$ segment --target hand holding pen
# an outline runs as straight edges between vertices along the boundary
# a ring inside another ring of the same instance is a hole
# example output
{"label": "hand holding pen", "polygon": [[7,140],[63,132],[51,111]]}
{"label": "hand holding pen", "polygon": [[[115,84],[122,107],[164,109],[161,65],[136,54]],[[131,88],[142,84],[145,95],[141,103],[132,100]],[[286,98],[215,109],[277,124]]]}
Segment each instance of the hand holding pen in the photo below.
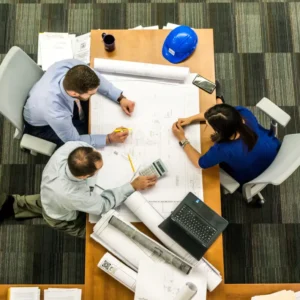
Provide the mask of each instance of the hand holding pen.
{"label": "hand holding pen", "polygon": [[112,132],[113,133],[108,134],[106,140],[107,144],[118,143],[124,143],[124,142],[127,138],[129,134],[129,129],[122,126],[117,128]]}

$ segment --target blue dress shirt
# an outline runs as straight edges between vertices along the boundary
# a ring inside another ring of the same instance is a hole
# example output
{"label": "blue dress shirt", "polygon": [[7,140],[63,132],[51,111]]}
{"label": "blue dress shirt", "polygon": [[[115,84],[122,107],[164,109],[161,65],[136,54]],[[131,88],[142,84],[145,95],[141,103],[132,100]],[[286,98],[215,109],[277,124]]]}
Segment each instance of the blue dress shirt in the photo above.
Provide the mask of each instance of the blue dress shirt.
{"label": "blue dress shirt", "polygon": [[[74,141],[82,141],[88,143],[97,149],[106,145],[106,135],[87,135],[89,134],[80,135],[72,122],[74,103],[74,99],[65,92],[63,85],[63,80],[68,70],[77,65],[83,65],[81,61],[73,59],[69,59],[58,62],[52,65],[30,91],[29,96],[24,108],[24,117],[27,123],[33,126],[44,126],[49,125],[63,142]],[[122,92],[97,72],[94,70],[100,80],[100,85],[98,92],[116,103]]]}
{"label": "blue dress shirt", "polygon": [[273,135],[259,124],[256,118],[251,111],[243,107],[238,106],[236,108],[241,115],[247,125],[257,134],[258,138],[254,148],[250,151],[248,151],[247,147],[243,141],[239,138],[228,142],[217,143],[212,146],[207,153],[202,156],[199,160],[199,166],[204,169],[219,164],[230,175],[241,184],[243,184],[257,177],[268,168],[275,158],[280,147],[280,141]]}

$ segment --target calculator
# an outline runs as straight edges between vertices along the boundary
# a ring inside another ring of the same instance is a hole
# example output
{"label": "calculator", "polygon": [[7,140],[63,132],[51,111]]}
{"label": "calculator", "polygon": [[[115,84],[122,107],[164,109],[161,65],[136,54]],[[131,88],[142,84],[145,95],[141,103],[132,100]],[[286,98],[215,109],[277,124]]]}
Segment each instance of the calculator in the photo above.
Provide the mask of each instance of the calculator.
{"label": "calculator", "polygon": [[161,159],[159,159],[155,161],[150,165],[144,169],[140,171],[139,172],[140,175],[145,176],[147,176],[156,175],[158,179],[159,178],[163,176],[167,173],[167,169],[163,162],[162,163]]}

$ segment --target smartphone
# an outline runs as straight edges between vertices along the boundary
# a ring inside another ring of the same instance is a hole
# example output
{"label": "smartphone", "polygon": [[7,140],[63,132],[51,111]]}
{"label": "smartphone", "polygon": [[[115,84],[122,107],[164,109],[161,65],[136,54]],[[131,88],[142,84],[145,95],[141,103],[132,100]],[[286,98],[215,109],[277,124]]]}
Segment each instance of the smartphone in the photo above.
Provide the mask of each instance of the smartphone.
{"label": "smartphone", "polygon": [[197,75],[194,79],[192,83],[199,88],[205,91],[210,94],[215,90],[216,86],[216,84],[209,80],[199,75]]}

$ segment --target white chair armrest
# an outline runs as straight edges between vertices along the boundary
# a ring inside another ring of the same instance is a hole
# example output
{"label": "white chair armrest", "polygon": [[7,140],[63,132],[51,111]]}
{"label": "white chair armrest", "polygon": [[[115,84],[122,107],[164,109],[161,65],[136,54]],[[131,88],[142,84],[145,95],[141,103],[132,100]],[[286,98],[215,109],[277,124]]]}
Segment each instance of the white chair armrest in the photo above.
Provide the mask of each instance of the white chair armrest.
{"label": "white chair armrest", "polygon": [[234,193],[239,187],[240,185],[238,182],[222,169],[220,167],[220,180],[221,186],[227,190],[230,194]]}
{"label": "white chair armrest", "polygon": [[56,148],[57,145],[51,142],[26,134],[23,135],[23,136],[20,144],[21,148],[29,149],[30,150],[44,155],[51,156]]}
{"label": "white chair armrest", "polygon": [[256,106],[266,114],[273,120],[274,120],[282,126],[284,127],[287,125],[291,118],[290,116],[275,104],[267,98],[265,97],[259,101],[256,105]]}

